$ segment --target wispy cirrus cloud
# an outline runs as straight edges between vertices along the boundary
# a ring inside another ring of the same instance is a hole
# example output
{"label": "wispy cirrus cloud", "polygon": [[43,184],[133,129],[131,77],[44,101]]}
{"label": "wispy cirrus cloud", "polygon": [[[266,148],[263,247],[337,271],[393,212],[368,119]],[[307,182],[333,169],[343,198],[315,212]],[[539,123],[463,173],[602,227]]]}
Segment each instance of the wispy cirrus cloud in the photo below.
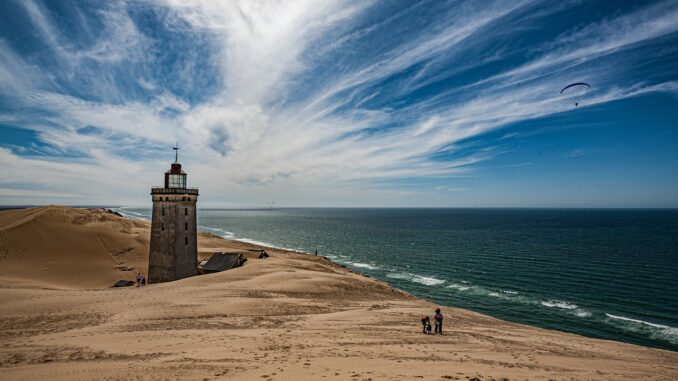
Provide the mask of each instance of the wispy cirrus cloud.
{"label": "wispy cirrus cloud", "polygon": [[[418,3],[396,10],[381,2],[235,2],[151,0],[140,2],[55,10],[38,1],[26,1],[11,9],[31,22],[25,32],[47,50],[34,51],[19,44],[13,36],[0,34],[0,123],[36,132],[37,139],[55,149],[50,152],[6,148],[1,152],[13,175],[0,182],[5,195],[16,193],[18,183],[26,189],[25,198],[39,197],[42,192],[65,195],[72,184],[90,184],[76,193],[85,201],[107,203],[121,193],[115,187],[125,187],[126,202],[142,203],[146,188],[157,183],[171,153],[167,148],[179,138],[191,179],[212,202],[255,203],[271,199],[328,204],[370,200],[384,204],[400,204],[437,189],[467,189],[449,182],[502,153],[501,142],[489,142],[471,150],[463,143],[520,122],[571,111],[573,101],[557,94],[559,88],[573,78],[597,82],[595,88],[581,99],[584,108],[650,93],[676,93],[676,81],[664,76],[636,79],[625,75],[643,65],[651,45],[662,39],[676,40],[678,8],[674,2],[662,2],[571,25],[545,40],[534,37],[550,18],[582,4],[570,1],[553,8],[544,1],[439,3]],[[402,179],[438,179],[446,184],[405,191],[396,184]],[[521,19],[534,26],[518,28]]]}

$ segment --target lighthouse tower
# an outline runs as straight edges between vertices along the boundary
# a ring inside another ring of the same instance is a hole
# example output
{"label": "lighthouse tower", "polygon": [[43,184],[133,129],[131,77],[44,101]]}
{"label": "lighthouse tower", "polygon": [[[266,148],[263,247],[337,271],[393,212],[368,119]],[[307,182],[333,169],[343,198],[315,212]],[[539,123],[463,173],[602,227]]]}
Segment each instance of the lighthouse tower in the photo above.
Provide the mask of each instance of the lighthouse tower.
{"label": "lighthouse tower", "polygon": [[181,169],[181,165],[178,161],[178,152],[179,148],[178,144],[173,148],[176,152],[175,162],[171,164],[171,169],[164,174],[164,187],[153,187],[151,191],[153,204],[148,273],[148,283],[158,283],[176,280],[197,275],[197,237],[196,206],[198,195],[198,188],[186,188],[187,174]]}

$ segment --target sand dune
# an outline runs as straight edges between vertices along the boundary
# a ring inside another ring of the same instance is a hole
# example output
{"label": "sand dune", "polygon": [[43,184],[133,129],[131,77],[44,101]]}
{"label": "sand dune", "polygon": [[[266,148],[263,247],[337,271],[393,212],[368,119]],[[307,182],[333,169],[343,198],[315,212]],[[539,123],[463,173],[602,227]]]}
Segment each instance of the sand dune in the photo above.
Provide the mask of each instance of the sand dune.
{"label": "sand dune", "polygon": [[[149,224],[144,221],[126,219],[104,209],[80,209],[51,206],[47,207],[10,210],[0,212],[0,278],[47,287],[72,288],[100,288],[110,286],[118,280],[134,280],[136,272],[147,273],[149,242]],[[238,245],[224,246],[227,241],[208,234],[199,234],[200,253],[205,256],[222,248],[226,250],[234,249]]]}
{"label": "sand dune", "polygon": [[134,279],[131,269],[145,269],[147,265],[148,240],[146,224],[124,219],[100,209],[87,211],[57,207],[47,207],[5,211],[0,214],[0,240],[6,248],[0,271],[0,277],[41,284],[45,286],[85,288],[111,286],[117,279]]}
{"label": "sand dune", "polygon": [[[145,273],[149,235],[147,222],[126,220],[103,210],[50,207],[0,212],[0,379],[129,379],[162,380],[187,379],[208,380],[394,380],[611,379],[678,380],[678,353],[600,340],[504,322],[461,309],[445,308],[446,336],[429,336],[419,333],[418,317],[433,310],[434,305],[320,258],[268,248],[271,258],[260,260],[252,254],[243,268],[140,288],[107,289],[116,279],[131,279],[137,270]],[[256,246],[202,234],[199,240],[201,257],[215,251],[246,251]]]}

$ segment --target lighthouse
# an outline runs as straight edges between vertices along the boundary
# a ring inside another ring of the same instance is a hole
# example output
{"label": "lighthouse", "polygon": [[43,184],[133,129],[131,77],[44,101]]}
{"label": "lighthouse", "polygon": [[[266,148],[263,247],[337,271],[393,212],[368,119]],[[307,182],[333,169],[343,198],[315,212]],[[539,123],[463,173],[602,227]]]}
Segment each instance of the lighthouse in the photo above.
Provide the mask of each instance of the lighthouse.
{"label": "lighthouse", "polygon": [[148,283],[158,283],[176,280],[197,275],[197,232],[196,209],[198,194],[198,188],[187,188],[187,176],[178,160],[179,144],[172,148],[175,150],[175,161],[164,175],[164,187],[152,187],[151,194],[153,203],[148,273]]}

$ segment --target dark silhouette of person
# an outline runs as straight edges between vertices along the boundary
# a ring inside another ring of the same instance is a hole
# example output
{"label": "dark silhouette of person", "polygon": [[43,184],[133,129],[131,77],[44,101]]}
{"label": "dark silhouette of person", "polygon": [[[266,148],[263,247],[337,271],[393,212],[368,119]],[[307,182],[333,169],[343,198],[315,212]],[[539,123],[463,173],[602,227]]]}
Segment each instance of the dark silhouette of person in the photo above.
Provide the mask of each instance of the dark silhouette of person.
{"label": "dark silhouette of person", "polygon": [[443,316],[439,307],[434,311],[436,312],[434,316],[435,324],[435,330],[434,334],[440,333],[441,335],[443,334],[442,330]]}
{"label": "dark silhouette of person", "polygon": [[424,334],[429,333],[430,333],[431,326],[430,324],[430,320],[429,316],[423,316],[421,319],[422,326],[423,332]]}

